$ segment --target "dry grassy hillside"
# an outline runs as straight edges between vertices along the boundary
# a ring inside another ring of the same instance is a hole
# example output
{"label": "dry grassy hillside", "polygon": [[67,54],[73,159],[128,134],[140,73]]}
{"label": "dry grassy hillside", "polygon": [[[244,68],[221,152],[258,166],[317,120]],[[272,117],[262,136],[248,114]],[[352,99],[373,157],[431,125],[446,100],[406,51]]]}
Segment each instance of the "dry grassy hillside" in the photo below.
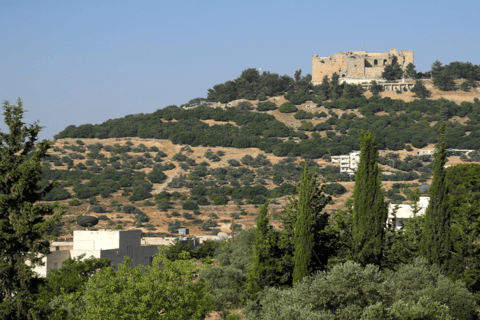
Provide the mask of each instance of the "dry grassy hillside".
{"label": "dry grassy hillside", "polygon": [[[160,183],[154,183],[151,192],[152,198],[140,201],[129,201],[128,196],[122,190],[118,190],[109,197],[95,196],[97,205],[105,208],[107,212],[99,213],[90,212],[89,214],[103,217],[97,228],[101,229],[118,228],[139,228],[146,233],[161,235],[171,234],[168,229],[168,222],[179,220],[182,227],[188,227],[192,235],[202,235],[211,234],[210,230],[200,230],[199,225],[210,220],[217,222],[219,231],[227,232],[231,231],[232,214],[244,212],[237,216],[234,223],[246,228],[253,226],[258,212],[258,205],[231,201],[224,205],[215,205],[211,204],[199,207],[190,218],[183,218],[183,212],[193,212],[182,209],[182,205],[190,195],[191,188],[185,187],[178,188],[171,186],[171,181],[182,175],[189,175],[193,167],[186,170],[181,168],[180,162],[172,159],[177,153],[183,153],[198,164],[206,161],[211,169],[231,167],[228,161],[233,159],[239,161],[246,155],[254,157],[264,154],[272,167],[284,159],[270,154],[265,154],[261,150],[254,148],[249,149],[190,147],[174,144],[167,140],[162,140],[131,138],[120,139],[81,139],[85,146],[100,143],[104,146],[124,145],[128,140],[132,145],[132,149],[141,146],[148,148],[155,147],[166,154],[161,163],[163,165],[170,163],[176,164],[174,169],[164,171],[168,179]],[[65,188],[73,197],[59,202],[70,211],[63,218],[64,225],[61,229],[61,237],[70,237],[71,230],[82,229],[76,223],[77,217],[87,211],[93,200],[81,199],[78,206],[68,205],[75,196],[72,185]],[[444,98],[458,103],[480,97],[479,90],[446,92],[437,91],[427,80],[427,86],[432,92],[432,99]],[[171,208],[164,210],[159,209],[155,203],[155,196],[163,191],[179,193],[185,197],[171,201]],[[348,190],[344,194],[333,197],[333,203],[327,206],[327,210],[342,209],[346,199],[352,195],[354,181],[338,181]],[[60,157],[75,153],[64,147],[77,144],[77,139],[61,139],[54,142],[51,154]],[[248,182],[254,186],[261,180],[263,185],[270,190],[276,187],[271,178],[261,178],[263,167],[253,167],[244,164],[241,166],[251,171],[255,181]],[[134,226],[134,215],[125,213],[121,209],[126,205],[133,205],[146,214],[149,219],[148,223]],[[296,129],[301,125],[301,121],[294,118],[292,113],[287,114],[275,110],[267,112],[291,128]],[[107,165],[100,160],[90,159],[90,164],[86,164],[88,158],[86,149],[83,159],[72,159],[73,163],[70,170],[76,170],[78,163],[84,163],[86,171],[94,164],[101,167]],[[273,217],[282,210],[287,201],[287,195],[274,200],[270,207],[270,212]],[[409,101],[415,99],[410,91],[399,94],[387,90],[379,95]],[[322,106],[318,107],[311,101],[296,107],[300,110],[311,112],[329,112]],[[414,148],[409,152],[405,150],[398,152],[399,159],[418,155],[418,149]],[[338,163],[332,163],[317,158],[316,163],[319,167],[338,166]],[[205,156],[208,150],[221,155],[218,161],[212,161]],[[153,165],[146,165],[139,168],[133,166],[135,171],[147,173],[153,170]],[[268,98],[279,106],[287,101],[282,97]],[[363,116],[356,110],[345,111],[333,109],[340,117],[343,112],[354,113],[359,117]],[[393,184],[402,182],[384,181],[385,191],[391,190]],[[203,120],[210,125],[231,123],[211,120]],[[145,152],[126,152],[132,158],[141,156]],[[390,166],[382,166],[385,173],[398,171]],[[314,119],[308,121],[315,125],[326,120],[326,118]],[[103,149],[98,152],[108,158],[113,154]],[[457,163],[462,161],[457,157],[453,157],[448,160]],[[412,186],[422,184],[418,181],[407,181]],[[226,106],[236,106],[241,100],[231,102]],[[465,117],[451,120],[464,123]],[[384,156],[391,151],[383,150],[379,154]],[[211,107],[225,107],[225,104],[215,104]],[[298,164],[303,160],[297,157],[294,162]],[[66,169],[52,165],[51,169]],[[426,149],[433,149],[434,145],[429,145]],[[320,135],[325,136],[327,132],[323,131]],[[255,105],[259,101],[249,101]],[[214,179],[207,175],[204,179]],[[279,222],[273,219],[274,225]],[[294,180],[286,182],[294,184]],[[175,217],[175,212],[181,214]],[[370,97],[368,91],[365,96]]]}

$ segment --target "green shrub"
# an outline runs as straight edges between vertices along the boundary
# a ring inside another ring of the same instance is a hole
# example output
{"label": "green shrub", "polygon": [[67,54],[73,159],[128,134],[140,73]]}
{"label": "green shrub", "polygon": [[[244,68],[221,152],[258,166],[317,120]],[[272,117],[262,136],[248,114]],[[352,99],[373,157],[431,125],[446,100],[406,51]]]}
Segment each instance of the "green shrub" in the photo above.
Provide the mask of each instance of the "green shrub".
{"label": "green shrub", "polygon": [[126,205],[122,207],[122,211],[125,213],[131,214],[136,212],[138,209],[133,205]]}
{"label": "green shrub", "polygon": [[152,194],[145,189],[143,188],[134,188],[132,194],[128,197],[129,201],[139,201],[147,199],[152,197]]}
{"label": "green shrub", "polygon": [[326,193],[330,195],[339,195],[343,194],[348,191],[347,190],[344,186],[338,183],[329,183],[331,184],[327,184],[325,192]]}
{"label": "green shrub", "polygon": [[190,200],[188,200],[182,204],[182,209],[187,210],[197,210],[199,209],[198,205],[194,202]]}
{"label": "green shrub", "polygon": [[175,154],[172,158],[172,161],[177,161],[182,162],[186,161],[187,157],[181,153],[179,153]]}
{"label": "green shrub", "polygon": [[70,206],[79,206],[81,203],[78,199],[74,199],[68,202],[69,207]]}
{"label": "green shrub", "polygon": [[103,221],[111,220],[105,215],[102,215],[98,216],[99,221],[100,220],[105,220]]}
{"label": "green shrub", "polygon": [[297,111],[298,110],[293,103],[289,102],[287,102],[283,104],[277,109],[281,112],[284,113],[292,113]]}
{"label": "green shrub", "polygon": [[265,101],[267,102],[262,102],[257,104],[257,108],[256,106],[257,111],[263,111],[276,110],[277,108],[276,104],[275,103],[270,101]]}
{"label": "green shrub", "polygon": [[104,213],[106,212],[106,208],[99,205],[94,205],[93,206],[92,205],[90,209],[92,212],[99,213]]}
{"label": "green shrub", "polygon": [[144,206],[148,206],[152,207],[150,206],[155,206],[155,203],[149,200],[145,200],[142,204]]}
{"label": "green shrub", "polygon": [[302,125],[298,128],[299,130],[310,131],[315,131],[315,128],[311,122],[304,121],[303,123],[302,121]]}
{"label": "green shrub", "polygon": [[145,228],[151,231],[155,230],[155,228],[152,224],[148,223],[145,225]]}
{"label": "green shrub", "polygon": [[241,164],[238,160],[234,159],[231,159],[227,160],[227,161],[230,166],[236,167],[241,166]]}
{"label": "green shrub", "polygon": [[305,110],[299,110],[295,113],[294,118],[297,119],[311,119],[315,116],[312,113],[304,111]]}
{"label": "green shrub", "polygon": [[253,104],[248,101],[242,101],[238,103],[236,107],[239,110],[252,110],[253,108]]}
{"label": "green shrub", "polygon": [[147,174],[147,178],[153,183],[161,183],[167,179],[168,178],[163,172],[163,171],[157,168],[155,168]]}
{"label": "green shrub", "polygon": [[185,213],[182,213],[183,218],[188,219],[188,220],[193,219],[193,215],[192,214],[188,212],[183,212]]}

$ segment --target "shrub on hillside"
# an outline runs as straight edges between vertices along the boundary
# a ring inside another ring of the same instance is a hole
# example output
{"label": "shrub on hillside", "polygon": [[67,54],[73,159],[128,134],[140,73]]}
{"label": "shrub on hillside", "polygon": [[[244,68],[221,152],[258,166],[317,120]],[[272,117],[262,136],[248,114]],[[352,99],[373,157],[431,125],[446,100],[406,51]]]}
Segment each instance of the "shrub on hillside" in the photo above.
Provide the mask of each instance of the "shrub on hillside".
{"label": "shrub on hillside", "polygon": [[311,95],[307,92],[301,89],[297,90],[298,91],[291,90],[285,95],[285,99],[286,99],[295,105],[299,105],[307,101],[311,100]]}
{"label": "shrub on hillside", "polygon": [[56,186],[48,193],[44,196],[42,200],[45,201],[53,201],[64,200],[70,198],[71,198],[71,196],[69,192],[64,188],[60,186]]}
{"label": "shrub on hillside", "polygon": [[416,80],[414,87],[411,90],[411,92],[415,93],[416,96],[420,98],[427,98],[431,96],[431,92],[427,89],[421,80]]}
{"label": "shrub on hillside", "polygon": [[93,206],[92,205],[90,209],[92,212],[99,213],[104,213],[106,212],[106,208],[99,205],[94,205]]}
{"label": "shrub on hillside", "polygon": [[276,110],[277,108],[276,104],[275,103],[270,101],[265,101],[267,102],[262,102],[257,104],[257,108],[256,106],[257,111],[263,111]]}
{"label": "shrub on hillside", "polygon": [[311,119],[315,116],[312,113],[304,111],[305,110],[299,110],[295,113],[294,118],[297,119]]}
{"label": "shrub on hillside", "polygon": [[298,128],[299,130],[310,131],[315,131],[315,128],[311,122],[304,121],[303,123],[302,121],[302,125]]}
{"label": "shrub on hillside", "polygon": [[281,112],[284,113],[292,113],[297,111],[298,110],[292,102],[287,102],[283,104],[277,109]]}
{"label": "shrub on hillside", "polygon": [[187,210],[197,210],[199,209],[198,205],[194,202],[190,200],[188,200],[182,204],[182,209]]}
{"label": "shrub on hillside", "polygon": [[192,214],[188,212],[183,212],[185,213],[182,213],[183,218],[190,220],[193,219],[193,215]]}
{"label": "shrub on hillside", "polygon": [[163,172],[163,171],[157,168],[154,168],[148,175],[147,173],[147,178],[153,183],[161,183],[167,179],[167,177]]}
{"label": "shrub on hillside", "polygon": [[145,189],[143,188],[134,188],[132,194],[128,197],[129,201],[139,201],[147,199],[152,197],[152,194]]}
{"label": "shrub on hillside", "polygon": [[78,199],[74,199],[68,202],[69,207],[70,206],[79,206],[81,203]]}
{"label": "shrub on hillside", "polygon": [[172,161],[179,161],[181,162],[186,161],[187,157],[184,155],[180,153],[175,154],[172,158]]}
{"label": "shrub on hillside", "polygon": [[136,210],[139,210],[133,205],[126,205],[122,207],[122,211],[125,213],[130,214],[135,213]]}
{"label": "shrub on hillside", "polygon": [[327,184],[325,192],[326,193],[330,195],[339,195],[343,194],[348,191],[347,190],[344,186],[338,183],[329,183],[331,184]]}
{"label": "shrub on hillside", "polygon": [[241,102],[237,104],[236,108],[240,110],[252,110],[253,108],[253,104],[248,101],[241,101]]}
{"label": "shrub on hillside", "polygon": [[227,161],[230,166],[236,167],[241,166],[241,164],[238,160],[234,159],[231,159],[227,160]]}

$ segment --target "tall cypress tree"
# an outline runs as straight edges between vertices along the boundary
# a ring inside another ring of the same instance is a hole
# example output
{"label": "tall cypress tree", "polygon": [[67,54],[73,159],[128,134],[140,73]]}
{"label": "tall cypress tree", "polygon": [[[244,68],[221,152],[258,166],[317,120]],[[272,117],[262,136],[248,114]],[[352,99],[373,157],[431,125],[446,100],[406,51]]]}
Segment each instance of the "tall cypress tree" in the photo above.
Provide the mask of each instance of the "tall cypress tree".
{"label": "tall cypress tree", "polygon": [[361,149],[360,160],[355,178],[353,217],[353,226],[354,254],[357,261],[364,265],[373,263],[379,265],[381,260],[384,243],[386,221],[388,212],[387,205],[384,200],[384,194],[382,190],[381,170],[378,164],[378,151],[377,144],[373,133],[361,130],[360,135],[360,141]]}
{"label": "tall cypress tree", "polygon": [[443,267],[447,270],[450,269],[448,263],[450,259],[453,246],[450,235],[451,221],[451,214],[448,205],[448,198],[445,164],[447,160],[445,136],[446,125],[444,122],[440,127],[440,135],[438,139],[438,143],[435,150],[433,166],[433,180],[429,190],[430,202],[425,214],[425,224],[422,237],[421,248],[422,255],[431,262]]}
{"label": "tall cypress tree", "polygon": [[279,277],[281,277],[281,253],[278,248],[278,232],[269,225],[268,210],[269,203],[267,202],[260,208],[259,217],[256,226],[252,267],[248,275],[247,289],[250,293],[254,294],[260,291],[267,286],[275,286],[279,284]]}
{"label": "tall cypress tree", "polygon": [[328,219],[328,215],[321,213],[324,208],[331,198],[324,194],[325,185],[319,186],[316,173],[310,175],[307,164],[305,165],[298,191],[297,214],[294,231],[294,247],[295,249],[293,259],[294,264],[293,275],[293,283],[298,282],[306,276],[311,274],[313,270],[319,268],[318,264],[323,260],[319,256],[325,258],[321,248],[318,248],[321,237],[321,233],[327,224]]}

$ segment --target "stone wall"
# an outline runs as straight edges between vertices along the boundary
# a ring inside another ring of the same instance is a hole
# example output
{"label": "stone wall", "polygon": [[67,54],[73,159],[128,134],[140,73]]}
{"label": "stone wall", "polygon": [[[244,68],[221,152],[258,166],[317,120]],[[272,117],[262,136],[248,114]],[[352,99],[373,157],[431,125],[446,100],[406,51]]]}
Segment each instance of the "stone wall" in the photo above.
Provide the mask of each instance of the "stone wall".
{"label": "stone wall", "polygon": [[358,51],[352,51],[340,53],[336,53],[328,57],[321,57],[317,55],[313,55],[312,60],[312,83],[317,84],[321,83],[325,75],[329,78],[336,72],[341,78],[354,79],[375,79],[380,80],[385,66],[393,64],[399,64],[404,69],[409,63],[413,63],[413,51],[401,50],[400,53],[395,49],[390,49],[390,51],[385,53]]}

